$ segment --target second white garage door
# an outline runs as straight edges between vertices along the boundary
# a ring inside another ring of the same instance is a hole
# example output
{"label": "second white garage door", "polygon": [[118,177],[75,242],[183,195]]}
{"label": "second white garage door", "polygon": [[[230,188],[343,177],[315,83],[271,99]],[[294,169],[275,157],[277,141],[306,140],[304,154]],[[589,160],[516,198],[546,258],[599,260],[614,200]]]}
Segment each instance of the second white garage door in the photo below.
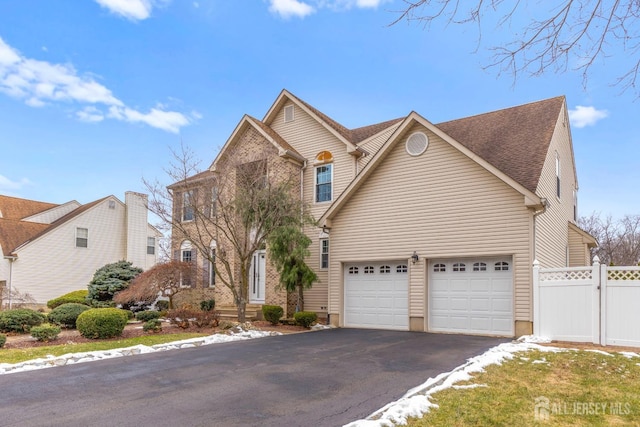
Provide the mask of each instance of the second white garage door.
{"label": "second white garage door", "polygon": [[387,262],[345,264],[344,278],[345,289],[344,318],[344,326],[365,328],[405,330],[409,330],[408,295],[408,267],[405,261],[391,261]]}
{"label": "second white garage door", "polygon": [[429,331],[438,332],[450,332],[508,336],[514,336],[513,295],[513,274],[511,257],[507,258],[491,258],[435,260],[429,263]]}

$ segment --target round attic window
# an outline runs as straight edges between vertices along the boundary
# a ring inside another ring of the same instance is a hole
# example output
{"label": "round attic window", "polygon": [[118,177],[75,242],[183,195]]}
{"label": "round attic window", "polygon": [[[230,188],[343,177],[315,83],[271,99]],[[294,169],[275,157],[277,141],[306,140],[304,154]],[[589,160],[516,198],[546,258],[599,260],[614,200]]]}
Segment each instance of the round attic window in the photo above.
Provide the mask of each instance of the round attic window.
{"label": "round attic window", "polygon": [[414,156],[418,156],[425,152],[428,146],[428,139],[427,135],[421,132],[415,132],[409,136],[406,142],[406,150],[409,155]]}

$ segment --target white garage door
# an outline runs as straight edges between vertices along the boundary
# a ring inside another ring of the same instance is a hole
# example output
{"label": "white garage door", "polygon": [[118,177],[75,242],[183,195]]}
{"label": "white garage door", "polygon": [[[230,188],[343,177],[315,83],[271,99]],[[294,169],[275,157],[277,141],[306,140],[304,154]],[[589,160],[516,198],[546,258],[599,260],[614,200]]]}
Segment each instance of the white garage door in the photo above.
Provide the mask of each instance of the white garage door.
{"label": "white garage door", "polygon": [[349,327],[404,330],[409,330],[408,295],[408,267],[406,261],[347,264],[344,271],[345,281],[344,326]]}
{"label": "white garage door", "polygon": [[514,336],[513,299],[513,274],[511,257],[507,258],[491,258],[434,260],[429,263],[429,330],[435,332],[451,332],[508,336]]}

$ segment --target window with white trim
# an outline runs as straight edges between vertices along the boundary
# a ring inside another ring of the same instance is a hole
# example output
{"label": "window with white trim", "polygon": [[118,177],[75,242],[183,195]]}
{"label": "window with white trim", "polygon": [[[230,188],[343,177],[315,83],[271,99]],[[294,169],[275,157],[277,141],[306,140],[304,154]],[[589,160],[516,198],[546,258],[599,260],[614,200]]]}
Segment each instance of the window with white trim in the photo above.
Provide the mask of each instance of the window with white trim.
{"label": "window with white trim", "polygon": [[320,239],[320,268],[323,269],[327,269],[329,264],[329,239]]}
{"label": "window with white trim", "polygon": [[434,272],[446,272],[446,265],[441,263],[434,265]]}
{"label": "window with white trim", "polygon": [[358,267],[349,267],[348,272],[348,274],[358,274],[359,272],[359,271]]}
{"label": "window with white trim", "polygon": [[211,250],[209,272],[210,277],[209,278],[209,286],[214,288],[215,284],[216,278],[215,266],[216,254],[216,250],[217,249],[213,248]]}
{"label": "window with white trim", "polygon": [[364,274],[374,274],[375,272],[375,268],[372,266],[365,266],[364,269]]}
{"label": "window with white trim", "polygon": [[389,265],[382,265],[384,266],[380,266],[380,273],[383,274],[389,274],[391,270]]}
{"label": "window with white trim", "polygon": [[182,221],[193,221],[195,212],[194,210],[195,196],[195,190],[188,190],[183,193],[182,198]]}
{"label": "window with white trim", "polygon": [[[194,261],[193,252],[192,246],[190,241],[184,241],[181,246],[180,251],[180,261],[190,263]],[[187,277],[181,277],[181,287],[191,287],[191,276]]]}
{"label": "window with white trim", "polygon": [[77,229],[76,227],[76,247],[83,248],[87,248],[88,246],[88,229],[86,228],[82,228],[78,227]]}
{"label": "window with white trim", "polygon": [[455,272],[465,272],[466,270],[466,265],[463,263],[454,263],[452,269]]}
{"label": "window with white trim", "polygon": [[399,273],[405,273],[409,270],[408,269],[407,265],[403,264],[402,265],[398,265],[396,268],[396,272]]}
{"label": "window with white trim", "polygon": [[147,255],[155,255],[156,241],[155,237],[148,237],[147,240]]}
{"label": "window with white trim", "polygon": [[325,165],[317,166],[315,169],[315,202],[319,203],[324,202],[328,202],[332,200],[332,164],[327,164]]}
{"label": "window with white trim", "polygon": [[578,206],[577,191],[575,188],[573,191],[573,218],[574,222],[577,222],[578,218]]}
{"label": "window with white trim", "polygon": [[494,268],[495,266],[495,271],[508,271],[509,269],[509,264],[506,262],[496,262]]}
{"label": "window with white trim", "polygon": [[473,271],[475,272],[482,271],[486,271],[487,269],[486,263],[482,262],[477,262],[473,264]]}

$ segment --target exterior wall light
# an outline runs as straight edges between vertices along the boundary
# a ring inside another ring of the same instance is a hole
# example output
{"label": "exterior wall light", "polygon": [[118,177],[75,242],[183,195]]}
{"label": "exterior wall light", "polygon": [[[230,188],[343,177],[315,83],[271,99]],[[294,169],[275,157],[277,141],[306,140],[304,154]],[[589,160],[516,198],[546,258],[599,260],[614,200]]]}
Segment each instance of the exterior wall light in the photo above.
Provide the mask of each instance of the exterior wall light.
{"label": "exterior wall light", "polygon": [[419,260],[419,257],[416,251],[414,251],[411,257],[413,265],[414,264]]}

